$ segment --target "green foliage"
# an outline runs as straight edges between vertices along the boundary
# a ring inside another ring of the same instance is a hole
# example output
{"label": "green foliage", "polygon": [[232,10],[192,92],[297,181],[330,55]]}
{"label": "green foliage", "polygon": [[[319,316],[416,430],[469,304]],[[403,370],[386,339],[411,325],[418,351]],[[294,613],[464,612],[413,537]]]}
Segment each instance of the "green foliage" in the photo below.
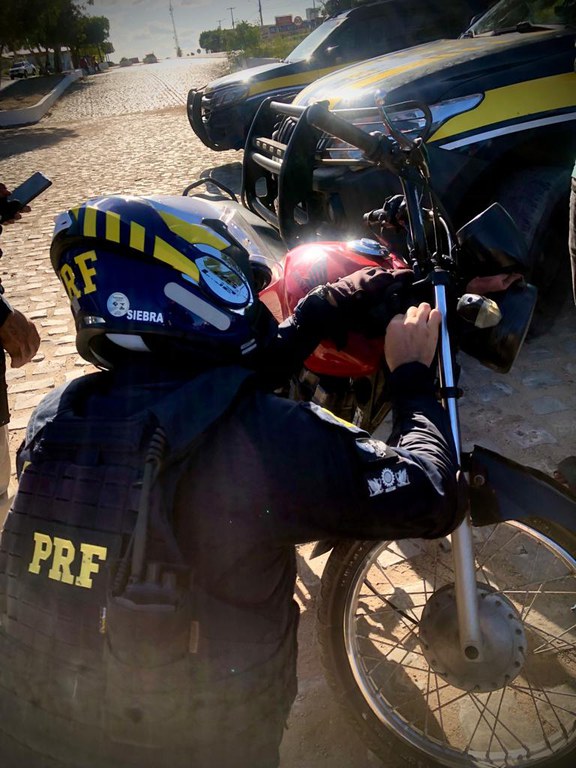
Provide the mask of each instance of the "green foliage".
{"label": "green foliage", "polygon": [[244,21],[237,23],[235,29],[219,29],[203,31],[199,37],[199,43],[202,48],[211,52],[219,52],[224,51],[228,52],[242,50],[247,56],[257,56],[284,59],[309,33],[309,29],[301,32],[288,35],[278,34],[267,39],[262,39],[259,27]]}
{"label": "green foliage", "polygon": [[[47,52],[49,48],[54,50],[56,67],[59,71],[60,53],[62,46],[68,46],[76,54],[84,47],[87,53],[92,49],[99,54],[109,35],[109,20],[105,17],[90,17],[85,14],[85,4],[80,0],[8,0],[2,0],[0,36],[0,50],[5,49],[13,51],[23,48]],[[86,5],[93,5],[93,0],[86,0]]]}
{"label": "green foliage", "polygon": [[260,30],[258,26],[249,23],[245,21],[237,23],[234,30],[228,29],[219,29],[203,31],[199,37],[199,43],[201,47],[210,52],[216,52],[238,50],[243,50],[250,55],[258,55],[260,48]]}
{"label": "green foliage", "polygon": [[263,42],[260,47],[260,56],[272,58],[285,59],[304,38],[309,34],[309,30],[289,35],[277,35]]}

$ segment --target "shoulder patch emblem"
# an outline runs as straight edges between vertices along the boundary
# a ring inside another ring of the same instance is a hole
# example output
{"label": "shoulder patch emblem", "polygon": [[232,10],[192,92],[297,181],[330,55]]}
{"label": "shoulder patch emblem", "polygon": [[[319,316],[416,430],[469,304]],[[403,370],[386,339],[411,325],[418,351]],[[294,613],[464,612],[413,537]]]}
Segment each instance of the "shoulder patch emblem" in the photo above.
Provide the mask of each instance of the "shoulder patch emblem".
{"label": "shoulder patch emblem", "polygon": [[402,469],[395,471],[389,468],[385,468],[373,476],[367,478],[369,496],[372,497],[378,495],[395,491],[399,488],[410,485],[407,469]]}

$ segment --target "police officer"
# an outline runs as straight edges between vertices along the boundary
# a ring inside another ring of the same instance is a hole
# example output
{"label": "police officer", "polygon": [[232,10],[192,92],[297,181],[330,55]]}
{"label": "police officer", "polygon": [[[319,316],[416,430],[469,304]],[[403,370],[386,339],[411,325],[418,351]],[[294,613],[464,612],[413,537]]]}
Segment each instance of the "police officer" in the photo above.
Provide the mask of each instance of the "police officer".
{"label": "police officer", "polygon": [[108,198],[88,202],[56,219],[51,261],[71,300],[80,355],[105,370],[79,379],[48,395],[32,417],[19,458],[21,483],[2,538],[0,560],[0,751],[3,765],[117,767],[273,768],[296,689],[296,639],[299,611],[294,599],[296,544],[328,537],[365,538],[439,537],[459,523],[454,460],[444,412],[434,397],[432,366],[440,316],[425,303],[392,318],[385,336],[394,412],[393,439],[387,445],[315,406],[278,397],[270,391],[329,334],[342,343],[347,328],[359,330],[382,296],[399,296],[411,277],[367,269],[310,293],[280,329],[253,292],[247,252],[222,222],[194,220],[175,198]]}
{"label": "police officer", "polygon": [[[4,288],[0,283],[0,351],[5,350],[10,356],[12,368],[18,368],[29,362],[37,352],[40,342],[40,338],[35,325],[23,314],[12,307],[4,294]],[[2,525],[9,502],[8,497],[8,488],[10,480],[11,468],[8,435],[9,412],[5,374],[5,356],[0,353],[0,528]],[[0,235],[2,231],[2,225],[11,224],[21,218],[21,211],[26,212],[30,211],[29,205],[22,207],[9,200],[10,190],[0,181]],[[0,258],[3,251],[0,247]]]}

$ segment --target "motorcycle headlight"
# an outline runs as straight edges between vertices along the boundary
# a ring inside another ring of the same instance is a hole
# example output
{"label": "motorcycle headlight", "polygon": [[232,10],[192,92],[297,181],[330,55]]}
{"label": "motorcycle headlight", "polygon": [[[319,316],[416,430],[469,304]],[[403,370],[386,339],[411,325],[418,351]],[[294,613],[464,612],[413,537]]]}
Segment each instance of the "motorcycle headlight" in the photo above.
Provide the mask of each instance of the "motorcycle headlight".
{"label": "motorcycle headlight", "polygon": [[[446,122],[453,117],[475,108],[484,98],[483,94],[479,93],[442,101],[430,106],[432,121],[427,135],[432,135]],[[427,127],[426,118],[423,111],[417,108],[396,109],[393,105],[387,108],[387,114],[394,128],[411,139],[422,136]],[[328,156],[332,159],[362,159],[361,151],[338,139],[328,139],[325,148]],[[375,108],[373,115],[359,117],[350,121],[355,125],[368,133],[375,131],[384,133],[388,132]]]}
{"label": "motorcycle headlight", "polygon": [[220,87],[211,92],[207,92],[204,97],[209,105],[210,109],[220,108],[226,106],[230,106],[244,99],[249,94],[249,85],[244,83],[234,84]]}

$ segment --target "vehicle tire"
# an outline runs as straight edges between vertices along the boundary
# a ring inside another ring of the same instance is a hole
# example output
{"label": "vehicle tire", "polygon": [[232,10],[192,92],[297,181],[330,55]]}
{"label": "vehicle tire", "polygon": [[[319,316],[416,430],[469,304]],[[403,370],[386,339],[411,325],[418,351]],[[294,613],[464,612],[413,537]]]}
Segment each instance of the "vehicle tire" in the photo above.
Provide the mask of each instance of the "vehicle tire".
{"label": "vehicle tire", "polygon": [[[417,768],[444,766],[456,768],[572,768],[576,763],[576,623],[573,616],[576,591],[576,536],[559,527],[534,519],[529,526],[513,522],[473,529],[478,585],[494,609],[506,612],[498,618],[504,622],[519,614],[525,620],[507,630],[511,637],[521,634],[516,652],[523,654],[521,668],[506,678],[501,671],[490,692],[466,691],[464,685],[455,685],[446,670],[436,671],[424,654],[430,634],[423,606],[451,587],[453,570],[449,539],[388,542],[361,541],[340,543],[332,552],[322,578],[317,627],[324,669],[330,686],[364,742],[385,763],[395,754]],[[488,682],[504,656],[498,655],[494,664],[483,663],[481,674]],[[498,636],[489,630],[480,618],[484,638]],[[444,649],[442,631],[437,629],[437,647]]]}
{"label": "vehicle tire", "polygon": [[552,327],[570,293],[570,265],[568,251],[568,201],[570,186],[570,171],[551,167],[537,167],[513,173],[498,190],[495,199],[503,205],[510,214],[525,237],[529,252],[530,273],[527,278],[538,288],[539,297],[531,329],[533,335],[544,333]]}

